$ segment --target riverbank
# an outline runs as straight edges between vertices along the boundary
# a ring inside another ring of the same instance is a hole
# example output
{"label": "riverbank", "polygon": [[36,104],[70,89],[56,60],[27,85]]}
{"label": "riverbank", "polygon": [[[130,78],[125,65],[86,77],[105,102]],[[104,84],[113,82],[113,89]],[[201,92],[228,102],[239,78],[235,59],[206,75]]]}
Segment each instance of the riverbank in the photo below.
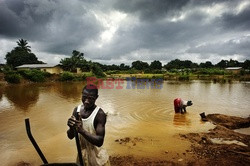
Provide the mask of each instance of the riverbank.
{"label": "riverbank", "polygon": [[[169,151],[165,151],[166,155],[162,158],[154,157],[156,158],[139,157],[134,155],[122,156],[111,156],[111,164],[117,166],[130,166],[137,165],[141,166],[148,165],[155,165],[159,166],[172,165],[218,165],[222,166],[235,165],[250,165],[250,135],[241,134],[233,130],[244,127],[250,127],[250,118],[242,118],[233,116],[229,116],[220,114],[211,114],[207,116],[208,121],[205,123],[212,123],[216,125],[215,129],[211,129],[208,133],[198,133],[180,134],[178,139],[184,140],[188,140],[191,144],[190,148],[184,152],[173,154]],[[130,142],[136,146],[136,143],[143,140],[137,139],[126,138],[126,139],[115,140],[122,145]],[[146,144],[143,146],[147,146]]]}
{"label": "riverbank", "polygon": [[171,73],[161,74],[146,74],[140,73],[142,74],[112,74],[107,76],[107,78],[120,79],[125,79],[133,77],[137,79],[139,78],[146,79],[160,79],[172,81],[180,81],[199,80],[210,80],[216,83],[216,82],[221,83],[226,83],[226,82],[230,83],[233,81],[250,81],[250,74],[240,75],[229,74],[227,75],[206,74],[175,74]]}
{"label": "riverbank", "polygon": [[[128,74],[122,73],[124,74],[106,74],[106,76],[98,79],[106,80],[107,79],[120,79],[125,80],[133,78],[131,77],[138,79],[160,79],[168,81],[184,81],[201,80],[212,81],[215,83],[231,83],[234,81],[250,81],[250,74],[246,74],[242,75],[238,74],[226,74],[222,75],[212,74],[192,74],[194,73],[189,74],[173,73],[152,74],[150,73],[146,74],[142,73]],[[95,77],[92,72],[87,72],[79,74],[71,73],[67,72],[61,75],[53,74],[47,74],[44,78],[39,80],[37,76],[28,76],[33,78],[31,79],[20,77],[18,82],[14,82],[14,83],[21,84],[26,84],[36,82],[54,82],[75,81],[86,81],[87,76],[88,77]],[[4,74],[0,72],[0,84],[8,84],[6,80],[4,78]]]}

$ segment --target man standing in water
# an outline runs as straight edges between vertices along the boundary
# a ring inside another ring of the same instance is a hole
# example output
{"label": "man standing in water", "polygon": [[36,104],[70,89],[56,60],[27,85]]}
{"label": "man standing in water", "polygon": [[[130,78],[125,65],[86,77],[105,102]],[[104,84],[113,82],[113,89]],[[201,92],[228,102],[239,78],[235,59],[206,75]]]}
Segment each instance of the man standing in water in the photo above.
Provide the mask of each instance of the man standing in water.
{"label": "man standing in water", "polygon": [[[82,93],[82,104],[75,108],[72,115],[68,120],[68,124],[69,128],[67,132],[68,139],[74,139],[74,134],[75,128],[79,135],[82,152],[82,155],[85,165],[90,166],[109,166],[110,164],[108,155],[106,151],[102,146],[104,141],[105,133],[106,115],[102,109],[95,105],[95,102],[98,97],[98,89],[95,85],[89,84],[84,87]],[[77,157],[77,161],[79,164],[79,160]]]}
{"label": "man standing in water", "polygon": [[191,106],[193,104],[192,101],[189,101],[183,100],[180,98],[176,98],[174,101],[174,105],[175,113],[183,113],[181,114],[186,113],[186,108],[187,106]]}

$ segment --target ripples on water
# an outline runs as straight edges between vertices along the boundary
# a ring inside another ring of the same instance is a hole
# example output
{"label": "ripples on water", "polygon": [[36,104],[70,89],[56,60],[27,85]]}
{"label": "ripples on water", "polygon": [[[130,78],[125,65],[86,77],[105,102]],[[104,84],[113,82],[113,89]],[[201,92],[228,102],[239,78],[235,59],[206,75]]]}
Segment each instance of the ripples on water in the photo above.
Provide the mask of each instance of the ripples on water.
{"label": "ripples on water", "polygon": [[[159,139],[163,136],[168,139],[170,135],[177,134],[181,132],[193,132],[206,131],[210,126],[200,121],[199,113],[203,112],[210,113],[221,113],[225,114],[245,117],[249,116],[249,112],[250,104],[248,99],[250,98],[250,83],[217,84],[210,82],[194,81],[192,82],[164,82],[161,89],[126,89],[125,85],[123,89],[100,89],[97,103],[108,114],[107,125],[107,136],[106,145],[108,149],[113,150],[114,139],[120,138],[129,135],[147,137],[150,135]],[[84,83],[77,83],[63,83],[43,84],[17,85],[4,87],[0,87],[0,118],[1,122],[0,131],[0,161],[5,160],[4,165],[8,165],[8,160],[12,159],[19,160],[30,160],[35,163],[40,161],[37,155],[26,136],[24,125],[24,119],[29,117],[31,121],[32,129],[38,142],[53,162],[63,160],[74,161],[75,148],[74,142],[67,140],[65,132],[67,129],[66,123],[67,119],[71,114],[74,107],[81,104],[81,91]],[[178,97],[193,101],[194,105],[187,108],[187,114],[183,115],[174,113],[173,104],[173,100]],[[68,147],[71,147],[69,151]]]}

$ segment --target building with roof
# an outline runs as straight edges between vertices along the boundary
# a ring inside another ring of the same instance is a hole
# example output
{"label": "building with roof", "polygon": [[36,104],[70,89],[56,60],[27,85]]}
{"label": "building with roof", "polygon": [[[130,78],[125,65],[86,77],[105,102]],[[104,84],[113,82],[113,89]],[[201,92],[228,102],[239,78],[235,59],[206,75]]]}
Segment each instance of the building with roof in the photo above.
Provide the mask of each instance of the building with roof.
{"label": "building with roof", "polygon": [[225,70],[233,73],[234,74],[239,74],[242,69],[242,67],[227,67],[229,68],[225,68]]}
{"label": "building with roof", "polygon": [[63,72],[63,70],[59,65],[45,64],[23,64],[25,65],[17,66],[16,69],[19,70],[30,70],[35,69],[46,72],[53,74],[59,74]]}

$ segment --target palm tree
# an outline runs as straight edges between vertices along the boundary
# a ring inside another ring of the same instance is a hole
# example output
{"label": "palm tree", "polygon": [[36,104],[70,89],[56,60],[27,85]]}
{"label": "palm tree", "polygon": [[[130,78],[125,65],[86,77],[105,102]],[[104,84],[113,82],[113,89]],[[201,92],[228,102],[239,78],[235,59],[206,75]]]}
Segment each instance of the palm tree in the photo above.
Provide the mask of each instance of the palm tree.
{"label": "palm tree", "polygon": [[17,42],[17,44],[19,47],[20,48],[28,52],[31,52],[31,48],[30,50],[31,47],[26,44],[28,44],[27,40],[21,39],[20,38]]}

